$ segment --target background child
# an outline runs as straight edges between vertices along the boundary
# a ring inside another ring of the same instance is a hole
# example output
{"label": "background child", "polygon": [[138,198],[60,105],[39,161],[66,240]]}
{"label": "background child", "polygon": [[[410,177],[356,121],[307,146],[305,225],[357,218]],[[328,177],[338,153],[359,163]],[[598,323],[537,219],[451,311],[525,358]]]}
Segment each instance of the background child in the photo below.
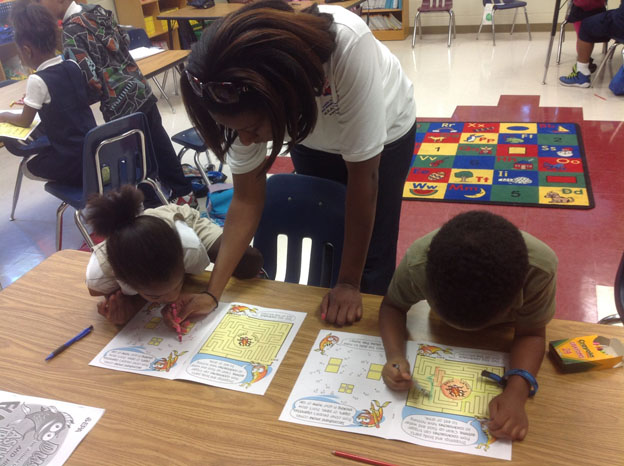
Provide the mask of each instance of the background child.
{"label": "background child", "polygon": [[138,111],[144,113],[147,117],[154,149],[158,164],[159,179],[172,190],[171,198],[185,197],[178,202],[193,202],[189,195],[192,190],[190,181],[185,178],[171,141],[162,124],[162,120],[152,90],[129,52],[129,38],[120,31],[112,13],[98,5],[80,5],[70,0],[37,0],[57,18],[63,21],[63,32],[62,39],[65,56],[75,60],[80,66],[91,90],[91,103],[99,100],[105,121],[109,121]]}
{"label": "background child", "polygon": [[[125,186],[119,191],[112,191],[103,196],[92,197],[87,204],[86,217],[96,233],[107,239],[95,246],[86,273],[86,283],[92,296],[105,295],[106,299],[98,305],[98,312],[114,324],[125,324],[146,302],[167,303],[176,303],[180,312],[186,318],[190,314],[208,313],[215,307],[214,298],[207,293],[181,295],[185,273],[200,274],[217,256],[220,244],[222,229],[187,205],[170,204],[142,212],[143,193],[132,186]],[[262,257],[258,250],[248,247],[234,273],[239,278],[250,278],[257,275],[262,265]],[[164,312],[166,320],[171,326],[170,312]],[[193,307],[193,312],[188,312],[187,306]]]}
{"label": "background child", "polygon": [[28,79],[22,114],[17,114],[6,112],[0,113],[0,122],[8,122],[18,126],[29,127],[38,111],[41,119],[41,128],[48,137],[51,145],[28,161],[24,169],[24,175],[32,179],[56,181],[74,185],[82,185],[82,151],[85,134],[97,124],[87,102],[87,89],[76,61],[66,60],[56,53],[58,27],[56,21],[46,9],[27,0],[21,0],[14,3],[11,12],[11,20],[14,30],[14,37],[22,62],[27,66],[37,70]]}
{"label": "background child", "polygon": [[413,385],[409,363],[405,357],[405,340],[407,336],[406,315],[412,305],[426,299],[432,308],[448,325],[465,330],[478,330],[498,324],[514,325],[515,333],[511,349],[510,369],[520,369],[529,373],[510,376],[503,393],[492,400],[489,405],[490,415],[489,432],[496,437],[522,440],[528,431],[528,421],[524,408],[529,392],[531,378],[537,375],[545,350],[545,326],[554,316],[557,259],[555,253],[545,244],[527,233],[522,232],[504,218],[485,211],[471,211],[456,216],[439,229],[417,240],[412,244],[395,272],[387,293],[382,302],[379,315],[379,324],[387,359],[382,375],[389,388],[396,390],[407,390]]}

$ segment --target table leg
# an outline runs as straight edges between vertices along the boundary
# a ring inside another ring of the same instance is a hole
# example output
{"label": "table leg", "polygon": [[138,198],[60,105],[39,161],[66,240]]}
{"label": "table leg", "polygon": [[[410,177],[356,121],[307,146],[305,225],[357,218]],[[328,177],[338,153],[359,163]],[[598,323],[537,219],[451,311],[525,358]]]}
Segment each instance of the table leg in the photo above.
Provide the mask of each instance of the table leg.
{"label": "table leg", "polygon": [[548,48],[543,79],[543,84],[546,84],[546,78],[550,61],[553,44],[556,33],[561,0],[556,0],[554,10],[552,26],[551,31],[551,35]]}

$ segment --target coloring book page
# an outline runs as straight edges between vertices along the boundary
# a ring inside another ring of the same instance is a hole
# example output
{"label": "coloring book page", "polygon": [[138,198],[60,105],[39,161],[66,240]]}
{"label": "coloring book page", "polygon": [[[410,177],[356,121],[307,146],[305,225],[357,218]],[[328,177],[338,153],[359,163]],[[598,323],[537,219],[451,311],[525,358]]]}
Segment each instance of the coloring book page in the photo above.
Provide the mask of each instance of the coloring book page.
{"label": "coloring book page", "polygon": [[162,305],[149,305],[140,311],[90,363],[95,366],[146,375],[170,379],[182,379],[223,388],[263,395],[268,387],[305,317],[306,313],[258,307],[240,303],[221,303],[217,309],[199,321],[193,322],[187,327],[188,331],[179,342],[175,331],[166,326],[160,312]]}
{"label": "coloring book page", "polygon": [[[30,126],[26,128],[14,125],[10,123],[0,123],[0,137],[6,137],[25,141],[39,124],[41,120],[38,113],[34,119]],[[0,112],[7,112],[17,114],[21,114],[23,110],[0,110]]]}
{"label": "coloring book page", "polygon": [[489,418],[489,402],[503,391],[490,379],[480,376],[483,369],[503,376],[508,358],[506,353],[438,345],[434,343],[407,341],[407,356],[415,383],[410,392],[395,392],[386,387],[381,376],[386,359],[381,338],[337,331],[321,330],[279,418],[284,421],[398,440],[430,447],[509,460],[511,459],[511,441],[494,439],[488,432],[486,422]]}
{"label": "coloring book page", "polygon": [[42,465],[55,466],[64,464],[78,445],[98,421],[105,411],[102,409],[42,398],[26,396],[0,390],[0,466],[13,466]]}

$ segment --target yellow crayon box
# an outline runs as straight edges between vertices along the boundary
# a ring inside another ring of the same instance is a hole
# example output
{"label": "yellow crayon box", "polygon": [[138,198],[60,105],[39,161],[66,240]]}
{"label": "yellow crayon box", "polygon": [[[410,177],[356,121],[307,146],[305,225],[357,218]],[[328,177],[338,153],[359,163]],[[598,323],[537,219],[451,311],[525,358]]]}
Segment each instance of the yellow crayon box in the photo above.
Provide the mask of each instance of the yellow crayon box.
{"label": "yellow crayon box", "polygon": [[624,347],[619,340],[597,335],[591,335],[575,338],[551,341],[549,344],[549,352],[551,357],[562,372],[567,373],[577,372],[618,367],[623,366]]}

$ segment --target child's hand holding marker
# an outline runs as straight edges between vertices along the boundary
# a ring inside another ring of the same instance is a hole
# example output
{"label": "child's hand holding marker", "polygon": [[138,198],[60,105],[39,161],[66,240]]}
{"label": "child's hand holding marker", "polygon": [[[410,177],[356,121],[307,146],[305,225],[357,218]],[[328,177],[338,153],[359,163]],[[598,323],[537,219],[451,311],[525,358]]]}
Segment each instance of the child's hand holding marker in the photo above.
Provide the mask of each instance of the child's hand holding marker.
{"label": "child's hand holding marker", "polygon": [[386,362],[382,371],[382,376],[385,383],[390,389],[398,391],[405,391],[411,389],[414,383],[410,371],[410,364],[405,358],[397,358]]}
{"label": "child's hand holding marker", "polygon": [[218,303],[211,295],[202,293],[196,294],[181,294],[176,302],[162,309],[162,315],[166,325],[175,330],[181,329],[182,334],[186,333],[186,327],[189,321],[198,320],[216,309]]}

